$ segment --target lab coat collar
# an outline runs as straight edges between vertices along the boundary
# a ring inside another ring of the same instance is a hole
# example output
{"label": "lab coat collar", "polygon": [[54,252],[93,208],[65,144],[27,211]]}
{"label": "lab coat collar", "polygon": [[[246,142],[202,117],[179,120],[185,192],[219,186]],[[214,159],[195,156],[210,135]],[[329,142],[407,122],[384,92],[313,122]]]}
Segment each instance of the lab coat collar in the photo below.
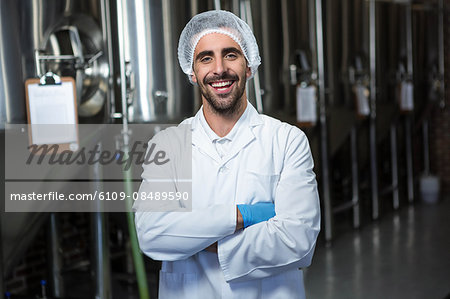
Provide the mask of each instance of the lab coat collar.
{"label": "lab coat collar", "polygon": [[[248,116],[247,114],[248,123],[247,123],[249,127],[253,127],[255,126],[262,125],[264,121],[262,117],[248,100],[247,101],[247,106],[246,111],[248,108]],[[202,105],[194,117],[191,126],[193,132],[200,128],[201,130],[201,126],[200,117],[204,117],[203,112],[203,105]]]}
{"label": "lab coat collar", "polygon": [[233,145],[229,153],[222,159],[220,159],[212,143],[211,134],[208,134],[201,123],[201,118],[204,118],[203,111],[203,106],[199,109],[192,122],[192,144],[197,147],[203,152],[221,164],[225,163],[237,154],[240,150],[251,142],[256,138],[252,128],[263,124],[263,119],[262,117],[251,104],[251,103],[247,101],[246,116],[243,123],[241,124],[238,132],[233,137],[232,141]]}

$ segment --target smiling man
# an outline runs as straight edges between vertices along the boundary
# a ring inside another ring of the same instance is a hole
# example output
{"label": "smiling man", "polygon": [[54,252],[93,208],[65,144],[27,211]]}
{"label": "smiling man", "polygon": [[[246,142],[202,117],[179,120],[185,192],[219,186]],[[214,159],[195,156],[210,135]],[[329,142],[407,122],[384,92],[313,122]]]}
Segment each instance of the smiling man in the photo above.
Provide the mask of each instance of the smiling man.
{"label": "smiling man", "polygon": [[192,77],[193,82],[198,83],[203,99],[207,101],[207,106],[211,113],[221,115],[231,116],[236,115],[240,116],[243,112],[246,106],[244,92],[247,78],[251,75],[251,71],[247,66],[246,60],[239,45],[229,36],[219,33],[210,33],[202,38],[197,45],[194,55],[194,74]]}
{"label": "smiling man", "polygon": [[[247,24],[230,12],[222,11],[210,11],[195,16],[185,27],[180,37],[178,55],[181,68],[188,76],[191,82],[199,86],[202,97],[202,107],[194,117],[185,120],[182,124],[191,124],[192,130],[192,212],[136,212],[136,226],[142,251],[151,258],[163,261],[160,277],[159,298],[304,298],[304,292],[302,268],[310,265],[320,227],[320,209],[312,157],[306,136],[297,128],[264,115],[260,115],[248,101],[246,94],[246,83],[255,73],[261,61],[255,37]],[[148,182],[157,170],[151,165],[144,165],[143,180]]]}

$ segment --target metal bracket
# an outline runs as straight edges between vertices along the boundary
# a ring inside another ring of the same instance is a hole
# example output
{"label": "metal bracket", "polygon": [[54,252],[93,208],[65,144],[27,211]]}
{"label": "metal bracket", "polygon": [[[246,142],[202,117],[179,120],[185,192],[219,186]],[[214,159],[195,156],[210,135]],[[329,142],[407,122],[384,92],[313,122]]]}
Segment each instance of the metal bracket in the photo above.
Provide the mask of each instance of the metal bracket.
{"label": "metal bracket", "polygon": [[78,30],[75,26],[65,26],[54,32],[54,33],[62,31],[68,31],[73,55],[54,55],[40,54],[45,51],[41,49],[35,49],[35,58],[36,72],[38,77],[42,76],[41,62],[50,60],[55,61],[57,60],[74,61],[74,69],[76,70],[85,69],[94,63],[97,59],[103,55],[103,51],[101,50],[94,54],[87,55],[83,55],[81,39]]}

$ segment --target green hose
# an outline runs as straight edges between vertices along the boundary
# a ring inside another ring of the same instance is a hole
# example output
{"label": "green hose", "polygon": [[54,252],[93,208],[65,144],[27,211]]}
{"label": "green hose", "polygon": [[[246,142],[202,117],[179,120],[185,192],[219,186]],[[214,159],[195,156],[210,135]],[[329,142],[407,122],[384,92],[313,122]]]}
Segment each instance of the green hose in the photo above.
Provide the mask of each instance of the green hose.
{"label": "green hose", "polygon": [[[128,169],[124,170],[124,185],[126,196],[126,212],[129,231],[132,254],[135,268],[140,299],[150,299],[149,291],[147,282],[146,273],[144,265],[144,259],[139,247],[137,235],[135,227],[134,216],[132,209],[133,188],[132,183],[131,167]],[[128,159],[128,151],[124,151],[125,155],[124,160]]]}

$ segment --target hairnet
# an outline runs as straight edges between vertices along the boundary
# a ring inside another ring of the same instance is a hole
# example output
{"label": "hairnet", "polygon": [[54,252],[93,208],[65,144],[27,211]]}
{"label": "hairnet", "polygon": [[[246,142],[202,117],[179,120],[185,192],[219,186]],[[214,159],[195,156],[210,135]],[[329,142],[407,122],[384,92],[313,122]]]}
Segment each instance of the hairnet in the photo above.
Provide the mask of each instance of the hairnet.
{"label": "hairnet", "polygon": [[255,37],[248,24],[230,12],[221,10],[214,10],[198,14],[190,20],[181,33],[178,46],[178,59],[183,72],[187,74],[190,80],[193,73],[193,62],[195,49],[200,39],[207,34],[214,33],[221,33],[226,35],[233,39],[241,48],[251,70],[251,76],[248,78],[252,78],[261,62],[257,43]]}

